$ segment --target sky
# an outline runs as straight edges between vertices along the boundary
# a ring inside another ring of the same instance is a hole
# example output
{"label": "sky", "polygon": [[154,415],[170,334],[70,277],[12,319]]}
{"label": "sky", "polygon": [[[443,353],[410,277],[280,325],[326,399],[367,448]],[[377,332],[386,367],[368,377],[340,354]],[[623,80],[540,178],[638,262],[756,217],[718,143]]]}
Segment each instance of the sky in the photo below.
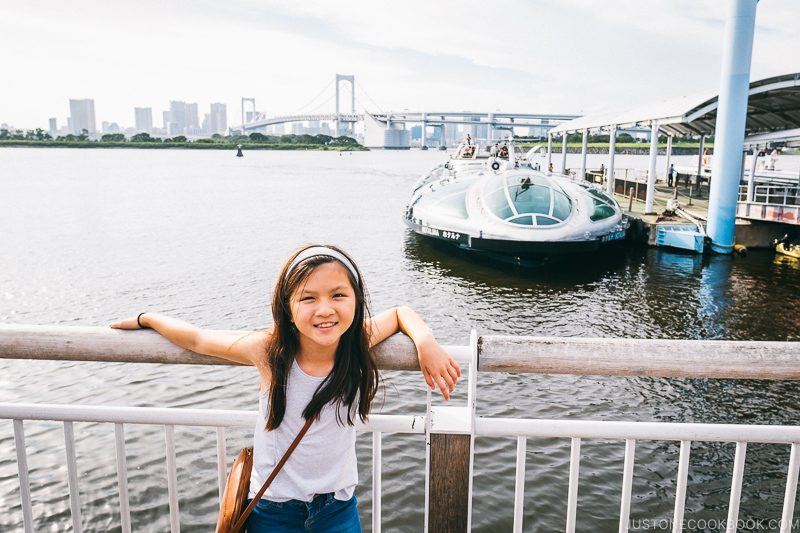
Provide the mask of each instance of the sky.
{"label": "sky", "polygon": [[[97,122],[114,121],[124,127],[134,125],[134,107],[153,107],[154,126],[161,126],[161,113],[173,99],[199,103],[201,119],[211,102],[227,102],[229,124],[240,123],[240,97],[255,97],[257,109],[272,114],[334,111],[334,78],[336,73],[355,75],[357,111],[420,110],[584,114],[625,108],[718,89],[727,0],[540,0],[490,2],[455,1],[353,2],[344,0],[332,1],[273,2],[264,0],[124,1],[0,1],[0,121],[21,128],[46,127],[51,116],[66,125],[69,98],[94,98]],[[800,16],[799,0],[760,0],[758,7],[750,80],[800,71],[800,34],[794,27]]]}

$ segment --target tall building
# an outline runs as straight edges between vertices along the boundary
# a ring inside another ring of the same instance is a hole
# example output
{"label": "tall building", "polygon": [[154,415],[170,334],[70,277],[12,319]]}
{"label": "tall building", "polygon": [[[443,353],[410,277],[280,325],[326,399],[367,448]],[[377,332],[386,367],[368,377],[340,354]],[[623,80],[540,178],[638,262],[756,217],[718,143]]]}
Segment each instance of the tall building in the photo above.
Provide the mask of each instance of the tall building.
{"label": "tall building", "polygon": [[170,101],[169,120],[164,122],[169,125],[168,130],[168,134],[172,135],[187,134],[195,134],[199,133],[200,127],[198,112],[198,107],[196,103],[187,103],[183,101]]}
{"label": "tall building", "polygon": [[208,125],[208,133],[213,134],[219,133],[224,134],[227,130],[227,117],[226,104],[222,103],[211,103]]}
{"label": "tall building", "polygon": [[164,136],[169,134],[170,120],[170,112],[168,111],[163,111],[162,113],[163,127],[163,132]]}
{"label": "tall building", "polygon": [[57,133],[57,119],[55,118],[50,118],[49,121],[49,131],[50,135],[56,135]]}
{"label": "tall building", "polygon": [[187,123],[187,114],[186,103],[182,101],[170,101],[169,117],[167,130],[169,135],[183,134],[185,131]]}
{"label": "tall building", "polygon": [[93,99],[79,99],[81,100],[70,99],[70,115],[71,131],[76,134],[80,134],[85,129],[91,134],[96,133],[96,127],[94,103]]}
{"label": "tall building", "polygon": [[144,108],[134,107],[135,117],[135,129],[137,133],[143,132],[148,134],[152,133],[153,127],[152,108]]}
{"label": "tall building", "polygon": [[187,132],[191,132],[191,130],[199,128],[198,103],[186,103],[186,124]]}

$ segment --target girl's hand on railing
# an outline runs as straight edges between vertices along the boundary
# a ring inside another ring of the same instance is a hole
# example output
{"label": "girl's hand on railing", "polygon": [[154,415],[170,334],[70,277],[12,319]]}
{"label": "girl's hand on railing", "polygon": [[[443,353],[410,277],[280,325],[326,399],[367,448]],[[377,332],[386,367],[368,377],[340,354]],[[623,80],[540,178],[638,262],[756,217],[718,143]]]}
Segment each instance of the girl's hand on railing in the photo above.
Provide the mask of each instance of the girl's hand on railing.
{"label": "girl's hand on railing", "polygon": [[119,329],[134,330],[141,329],[137,322],[137,317],[125,319],[109,324],[109,328]]}
{"label": "girl's hand on railing", "polygon": [[450,394],[454,389],[459,377],[461,377],[461,371],[458,364],[436,341],[433,337],[430,337],[417,346],[418,356],[421,369],[428,385],[433,391],[438,385],[446,401],[450,399]]}

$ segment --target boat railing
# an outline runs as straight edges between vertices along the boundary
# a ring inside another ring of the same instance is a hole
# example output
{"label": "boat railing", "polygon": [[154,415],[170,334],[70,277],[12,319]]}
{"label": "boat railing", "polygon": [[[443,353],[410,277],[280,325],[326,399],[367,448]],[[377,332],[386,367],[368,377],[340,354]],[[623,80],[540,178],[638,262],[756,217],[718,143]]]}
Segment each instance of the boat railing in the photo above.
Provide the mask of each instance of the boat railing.
{"label": "boat railing", "polygon": [[[680,442],[672,532],[682,532],[691,442],[731,442],[736,444],[727,520],[727,532],[737,531],[747,443],[766,443],[791,447],[782,514],[773,521],[782,533],[791,532],[800,461],[800,426],[535,419],[475,416],[478,375],[483,372],[664,377],[785,380],[800,380],[800,344],[788,342],[711,341],[487,336],[478,337],[473,330],[468,346],[445,346],[467,371],[467,401],[461,406],[434,406],[429,391],[425,415],[374,415],[358,430],[372,432],[372,487],[373,531],[381,531],[381,454],[383,433],[416,433],[425,435],[426,476],[425,491],[425,529],[433,531],[470,531],[472,512],[474,438],[482,435],[517,439],[513,531],[522,531],[525,496],[526,447],[528,438],[560,438],[570,442],[570,460],[564,531],[574,533],[582,441],[588,439],[617,440],[625,443],[618,530],[628,531],[631,507],[634,455],[637,440]],[[24,427],[24,420],[49,420],[63,423],[73,530],[82,531],[74,439],[74,422],[105,422],[114,424],[121,530],[131,531],[125,457],[125,426],[129,424],[154,424],[164,426],[171,531],[179,530],[179,505],[176,479],[174,426],[211,426],[217,430],[217,482],[221,494],[226,473],[225,428],[254,426],[256,412],[196,409],[123,407],[0,403],[0,418],[12,421],[25,531],[34,531]],[[206,364],[229,364],[228,362],[183,350],[150,331],[130,333],[104,328],[0,325],[0,358],[19,359]],[[386,370],[419,370],[413,344],[402,335],[396,335],[373,349],[379,367]]]}
{"label": "boat railing", "polygon": [[800,225],[800,185],[772,184],[756,183],[740,184],[736,211],[737,217],[765,221],[796,225]]}
{"label": "boat railing", "polygon": [[[800,183],[788,184],[760,183],[756,182],[752,188],[752,197],[748,202],[752,203],[767,204],[783,206],[795,206],[800,205]],[[739,201],[744,203],[748,201],[748,184],[741,184],[739,188]]]}

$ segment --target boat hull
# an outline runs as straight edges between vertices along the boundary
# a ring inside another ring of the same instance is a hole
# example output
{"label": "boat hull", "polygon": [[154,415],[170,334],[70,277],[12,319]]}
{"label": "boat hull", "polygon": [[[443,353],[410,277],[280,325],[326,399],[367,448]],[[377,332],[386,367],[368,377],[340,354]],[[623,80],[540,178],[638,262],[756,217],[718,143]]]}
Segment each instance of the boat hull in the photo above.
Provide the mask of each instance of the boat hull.
{"label": "boat hull", "polygon": [[587,240],[563,241],[528,241],[486,238],[473,236],[456,231],[424,225],[411,220],[406,220],[407,226],[420,236],[445,242],[466,250],[485,253],[532,259],[591,253],[610,247],[618,245],[627,239],[627,230],[618,231],[598,238]]}

